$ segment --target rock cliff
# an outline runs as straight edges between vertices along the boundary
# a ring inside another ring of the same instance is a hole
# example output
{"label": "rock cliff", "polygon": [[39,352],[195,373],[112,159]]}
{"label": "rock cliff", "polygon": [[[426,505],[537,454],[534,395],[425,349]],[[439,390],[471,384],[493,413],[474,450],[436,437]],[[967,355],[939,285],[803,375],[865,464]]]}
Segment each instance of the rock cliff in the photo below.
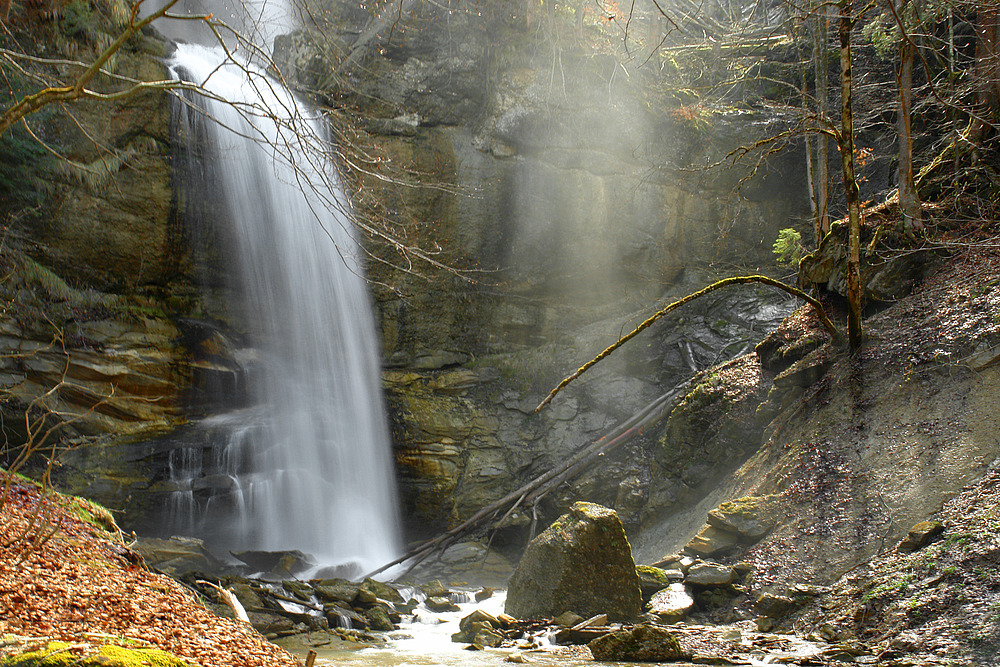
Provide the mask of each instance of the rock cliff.
{"label": "rock cliff", "polygon": [[[342,174],[364,229],[384,351],[386,388],[405,508],[413,534],[431,532],[460,521],[622,420],[697,369],[745,351],[787,312],[790,304],[766,291],[751,290],[705,302],[655,330],[539,416],[532,409],[558,380],[647,314],[653,304],[713,280],[711,261],[755,265],[769,260],[773,236],[806,208],[795,154],[789,151],[740,187],[740,170],[702,170],[754,135],[756,124],[783,121],[763,112],[703,108],[672,99],[662,76],[581,41],[541,42],[524,25],[462,6],[453,12],[422,2],[384,45],[354,57],[370,16],[330,2],[317,12],[318,27],[277,38],[273,57],[284,79],[331,113],[345,160]],[[8,261],[19,277],[3,286],[23,316],[4,325],[8,347],[22,351],[6,368],[9,416],[20,415],[33,397],[59,385],[47,407],[69,421],[62,436],[86,445],[63,458],[60,479],[116,508],[130,507],[125,523],[142,528],[169,492],[169,452],[179,441],[191,446],[188,430],[159,438],[212,408],[212,388],[235,388],[250,351],[240,350],[247,321],[232,311],[219,274],[225,265],[221,242],[188,213],[189,186],[171,176],[171,151],[184,150],[185,137],[170,137],[168,95],[153,92],[113,108],[81,103],[74,122],[54,113],[43,129],[74,161],[39,168],[40,190],[49,193],[37,209],[20,202],[5,209],[23,240]],[[663,451],[652,433],[583,478],[540,512],[554,517],[580,497],[615,506],[630,528],[660,510],[700,496],[716,462],[735,467],[754,450],[750,439],[736,448],[720,447],[705,460]],[[147,79],[163,78],[159,57],[170,47],[151,33],[121,54],[119,71]],[[694,453],[705,421],[685,421],[683,407],[669,425]],[[522,539],[530,518],[518,515],[509,519],[511,539]]]}

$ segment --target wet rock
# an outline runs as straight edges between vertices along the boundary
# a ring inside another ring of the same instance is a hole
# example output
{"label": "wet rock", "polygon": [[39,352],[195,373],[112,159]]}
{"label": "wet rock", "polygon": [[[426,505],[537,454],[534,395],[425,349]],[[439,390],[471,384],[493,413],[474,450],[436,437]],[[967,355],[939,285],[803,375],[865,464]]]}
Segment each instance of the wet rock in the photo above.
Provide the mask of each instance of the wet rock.
{"label": "wet rock", "polygon": [[450,596],[450,590],[439,580],[434,580],[420,586],[420,590],[428,597],[444,597],[446,598]]}
{"label": "wet rock", "polygon": [[264,607],[263,601],[256,589],[246,582],[236,581],[228,588],[236,597],[245,609],[256,609]]}
{"label": "wet rock", "polygon": [[552,619],[553,626],[554,625],[566,628],[572,627],[585,620],[582,616],[570,611],[567,611]]}
{"label": "wet rock", "polygon": [[693,609],[695,601],[689,588],[680,583],[674,583],[653,595],[647,606],[648,611],[664,623],[673,623],[682,619]]}
{"label": "wet rock", "polygon": [[303,572],[316,566],[316,562],[309,556],[298,550],[274,551],[252,550],[229,552],[236,558],[245,563],[254,571],[268,573],[280,577],[292,576]]}
{"label": "wet rock", "polygon": [[635,627],[631,630],[623,630],[609,634],[594,640],[588,645],[595,660],[605,662],[666,662],[687,659],[691,655],[684,652],[675,636],[668,629],[655,625],[643,624]]}
{"label": "wet rock", "polygon": [[908,532],[907,536],[897,545],[896,550],[903,553],[909,553],[920,549],[927,545],[936,537],[940,535],[944,532],[945,528],[941,522],[935,521],[923,521],[914,525]]}
{"label": "wet rock", "polygon": [[332,604],[324,605],[324,614],[330,627],[335,628],[341,628],[368,629],[368,619],[364,616],[356,612],[352,609]]}
{"label": "wet rock", "polygon": [[346,602],[352,602],[358,594],[359,585],[345,580],[335,580],[322,580],[315,585],[313,589],[316,595],[320,600],[327,601],[334,601],[338,600]]}
{"label": "wet rock", "polygon": [[368,607],[375,604],[378,599],[377,595],[369,588],[359,587],[356,595],[353,601],[353,604],[360,607]]}
{"label": "wet rock", "polygon": [[414,598],[412,598],[403,603],[394,603],[393,606],[395,610],[398,614],[407,615],[413,614],[414,610],[419,606],[419,602]]}
{"label": "wet rock", "polygon": [[685,546],[684,550],[693,554],[705,557],[712,557],[722,555],[731,551],[738,543],[738,537],[736,533],[709,525],[704,528]]}
{"label": "wet rock", "polygon": [[530,542],[510,581],[505,611],[518,618],[534,618],[553,617],[568,610],[587,616],[604,613],[612,620],[628,620],[637,617],[641,610],[641,592],[630,547],[620,520],[614,511],[591,503],[575,503],[568,514],[562,516],[540,535]]}
{"label": "wet rock", "polygon": [[775,523],[770,516],[769,504],[766,498],[754,497],[746,497],[735,500],[724,502],[708,513],[708,523],[717,528],[731,532],[736,533],[742,541],[750,543],[758,541],[763,537],[774,527]]}
{"label": "wet rock", "polygon": [[478,541],[468,541],[453,545],[444,551],[433,563],[425,562],[413,570],[412,575],[418,580],[432,577],[455,581],[471,581],[486,585],[499,587],[505,585],[513,568],[512,563],[505,557]]}
{"label": "wet rock", "polygon": [[477,609],[470,614],[461,619],[459,625],[460,629],[464,630],[475,623],[489,623],[494,629],[501,626],[500,620],[495,616],[481,609]]}
{"label": "wet rock", "polygon": [[180,577],[191,572],[210,573],[218,573],[224,570],[225,566],[207,551],[202,540],[194,538],[174,536],[168,539],[148,538],[140,538],[132,548],[143,557],[147,565],[173,577]]}
{"label": "wet rock", "polygon": [[732,583],[735,579],[735,571],[731,567],[710,563],[699,563],[692,566],[686,575],[685,582],[688,584],[700,586],[726,586]]}
{"label": "wet rock", "polygon": [[426,607],[432,611],[439,612],[451,612],[460,610],[459,606],[452,602],[450,598],[435,596],[426,599],[424,603]]}
{"label": "wet rock", "polygon": [[460,632],[452,634],[452,642],[469,643],[485,647],[488,646],[492,647],[499,646],[502,641],[502,636],[496,631],[501,625],[501,620],[482,610],[477,610],[460,620]]}
{"label": "wet rock", "polygon": [[305,602],[309,602],[312,598],[313,593],[313,589],[309,584],[293,580],[286,580],[282,582],[282,587],[294,597]]}
{"label": "wet rock", "polygon": [[376,605],[364,611],[362,615],[367,622],[369,629],[375,631],[386,632],[394,630],[395,626],[392,621],[389,614],[385,608],[380,605]]}
{"label": "wet rock", "polygon": [[364,580],[359,589],[369,591],[379,599],[385,600],[394,603],[401,603],[405,602],[398,590],[389,584],[369,578]]}
{"label": "wet rock", "polygon": [[279,635],[287,633],[293,633],[295,624],[293,620],[280,615],[263,612],[248,612],[248,617],[252,626],[259,632],[264,635]]}
{"label": "wet rock", "polygon": [[481,602],[492,597],[494,593],[493,589],[489,587],[484,587],[475,593],[474,597],[476,602]]}

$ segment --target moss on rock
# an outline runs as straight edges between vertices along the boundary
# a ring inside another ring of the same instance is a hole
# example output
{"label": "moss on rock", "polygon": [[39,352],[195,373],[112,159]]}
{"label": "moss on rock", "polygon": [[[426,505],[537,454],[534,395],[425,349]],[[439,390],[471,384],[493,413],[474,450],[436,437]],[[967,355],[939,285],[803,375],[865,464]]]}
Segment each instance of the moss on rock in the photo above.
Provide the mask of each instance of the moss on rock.
{"label": "moss on rock", "polygon": [[111,644],[98,647],[84,647],[62,642],[50,642],[46,648],[0,659],[0,667],[91,667],[190,667],[191,663],[186,662],[168,652],[153,648],[132,648]]}

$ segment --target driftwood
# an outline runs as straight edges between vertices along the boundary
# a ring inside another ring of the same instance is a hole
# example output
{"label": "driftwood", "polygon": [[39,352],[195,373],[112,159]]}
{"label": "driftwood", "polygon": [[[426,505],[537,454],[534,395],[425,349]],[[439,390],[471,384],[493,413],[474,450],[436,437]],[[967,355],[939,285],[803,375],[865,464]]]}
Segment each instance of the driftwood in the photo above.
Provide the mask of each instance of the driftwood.
{"label": "driftwood", "polygon": [[231,609],[238,620],[249,624],[250,622],[248,615],[243,606],[235,595],[230,591],[218,585],[208,581],[198,579],[197,583],[209,586],[216,590],[222,602]]}
{"label": "driftwood", "polygon": [[[620,446],[642,432],[643,428],[667,415],[689,381],[685,381],[659,397],[629,419],[608,431],[598,439],[580,448],[575,454],[558,466],[537,477],[501,499],[482,509],[460,525],[415,547],[399,558],[365,575],[370,577],[409,560],[407,572],[436,552],[442,552],[461,537],[472,532],[485,523],[501,515],[500,526],[518,508],[532,508],[533,518],[537,518],[537,504],[546,495],[568,480],[582,472],[587,464],[597,457]],[[532,534],[536,525],[533,520]]]}

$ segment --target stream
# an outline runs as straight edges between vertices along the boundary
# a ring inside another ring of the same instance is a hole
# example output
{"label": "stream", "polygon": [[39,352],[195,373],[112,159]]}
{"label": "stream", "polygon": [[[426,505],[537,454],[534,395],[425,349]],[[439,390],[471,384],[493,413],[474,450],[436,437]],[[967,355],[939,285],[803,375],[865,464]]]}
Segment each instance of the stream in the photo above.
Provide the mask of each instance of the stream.
{"label": "stream", "polygon": [[[559,646],[550,641],[556,628],[549,628],[532,637],[517,640],[513,645],[496,648],[473,649],[466,643],[452,642],[451,635],[459,631],[459,621],[477,609],[496,615],[503,614],[506,591],[497,591],[494,596],[482,602],[458,603],[459,612],[434,612],[421,605],[412,616],[404,617],[399,629],[385,634],[385,643],[361,644],[345,640],[335,632],[314,632],[277,640],[277,643],[305,662],[310,649],[316,652],[315,666],[336,665],[340,667],[405,667],[437,664],[443,667],[485,667],[509,663],[538,665],[542,667],[594,667],[618,665],[647,665],[651,663],[600,662],[594,661],[587,646]],[[856,664],[876,664],[877,659],[853,648],[804,638],[791,634],[757,632],[751,621],[734,624],[713,626],[682,623],[670,626],[686,649],[694,654],[691,660],[667,663],[681,666],[710,664],[727,665],[825,664],[848,658]]]}

